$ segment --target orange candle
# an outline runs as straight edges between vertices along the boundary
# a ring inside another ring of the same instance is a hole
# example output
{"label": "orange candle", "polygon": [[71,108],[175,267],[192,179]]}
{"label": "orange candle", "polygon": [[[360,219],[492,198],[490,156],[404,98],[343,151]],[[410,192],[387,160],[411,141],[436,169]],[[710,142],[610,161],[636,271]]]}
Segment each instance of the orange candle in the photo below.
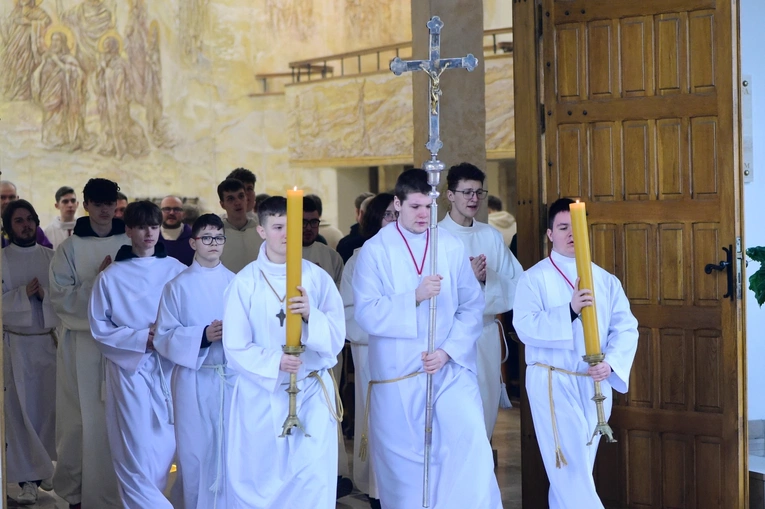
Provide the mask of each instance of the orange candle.
{"label": "orange candle", "polygon": [[[570,210],[574,241],[576,265],[579,279],[579,289],[588,289],[593,291],[593,299],[595,299],[592,272],[591,254],[585,204],[578,201],[570,205]],[[582,308],[581,316],[584,332],[586,355],[595,355],[601,352],[596,309],[594,305]]]}
{"label": "orange candle", "polygon": [[[287,191],[287,224],[286,285],[286,296],[288,303],[290,298],[300,296],[297,286],[301,286],[302,270],[303,191],[296,188]],[[298,347],[301,343],[302,319],[301,315],[288,312],[286,320],[286,346],[291,347]]]}

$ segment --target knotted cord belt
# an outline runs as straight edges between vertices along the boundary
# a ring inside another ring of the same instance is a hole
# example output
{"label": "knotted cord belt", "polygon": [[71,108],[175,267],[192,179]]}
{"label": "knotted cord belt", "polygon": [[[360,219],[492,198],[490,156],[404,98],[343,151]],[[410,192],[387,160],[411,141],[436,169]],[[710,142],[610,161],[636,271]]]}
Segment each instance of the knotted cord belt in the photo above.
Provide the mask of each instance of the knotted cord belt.
{"label": "knotted cord belt", "polygon": [[424,371],[417,371],[404,376],[385,380],[370,380],[368,384],[365,407],[365,411],[361,439],[361,443],[359,453],[359,458],[363,461],[365,461],[367,456],[368,440],[368,432],[369,422],[370,406],[372,389],[374,385],[395,383],[401,381],[412,378],[424,373]]}
{"label": "knotted cord belt", "polygon": [[[320,370],[315,370],[311,372],[303,379],[298,381],[303,381],[309,378],[315,378],[319,383],[325,398],[326,403],[331,415],[338,423],[342,421],[344,413],[344,408],[340,397],[338,384],[331,369],[328,371],[332,380],[336,399],[335,409],[331,403],[329,392],[320,374]],[[288,383],[284,383],[281,385],[289,385]]]}
{"label": "knotted cord belt", "polygon": [[172,396],[164,374],[164,371],[162,365],[162,359],[158,352],[155,349],[152,353],[156,358],[159,374],[160,387],[165,400],[168,414],[168,420],[169,424],[173,425],[175,424],[174,417],[174,412]]}
{"label": "knotted cord belt", "polygon": [[568,465],[561,447],[560,442],[554,404],[552,378],[553,372],[559,372],[567,375],[581,377],[588,377],[588,374],[571,371],[540,363],[536,363],[532,365],[548,370],[548,390],[552,427],[555,446],[556,464],[556,468],[560,468]]}
{"label": "knotted cord belt", "polygon": [[335,394],[336,402],[335,408],[334,409],[331,403],[330,396],[325,384],[318,371],[313,371],[305,378],[315,378],[319,383],[325,397],[326,403],[331,415],[338,423],[342,422],[344,414],[344,409],[339,392],[339,388],[333,372],[330,368],[328,371],[332,380]]}
{"label": "knotted cord belt", "polygon": [[24,337],[31,337],[45,335],[49,335],[52,339],[56,348],[58,345],[58,337],[55,328],[52,328],[39,333],[23,333],[14,331],[4,327],[4,332],[14,335]]}
{"label": "knotted cord belt", "polygon": [[[207,365],[203,364],[199,369],[211,369],[219,378],[220,382],[219,387],[220,387],[219,394],[220,399],[218,421],[218,433],[216,457],[216,475],[215,480],[208,490],[217,494],[222,488],[223,466],[224,442],[224,425],[225,389],[227,385],[232,386],[226,379],[233,376],[233,373],[226,373],[226,363],[221,364],[211,364]],[[215,497],[214,508],[217,508],[218,497]]]}

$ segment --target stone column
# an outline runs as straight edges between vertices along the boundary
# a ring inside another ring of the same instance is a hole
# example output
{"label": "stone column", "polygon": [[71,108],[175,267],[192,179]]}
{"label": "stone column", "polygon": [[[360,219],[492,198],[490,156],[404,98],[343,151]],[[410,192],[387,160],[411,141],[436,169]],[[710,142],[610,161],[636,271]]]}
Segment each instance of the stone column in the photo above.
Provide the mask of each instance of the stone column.
{"label": "stone column", "polygon": [[[483,0],[416,0],[412,4],[413,59],[427,59],[429,50],[429,34],[426,24],[432,16],[439,16],[444,23],[441,38],[441,58],[463,57],[470,52],[479,59],[479,66],[471,73],[463,69],[445,71],[441,78],[442,99],[440,104],[441,126],[440,136],[444,146],[439,153],[439,158],[448,167],[466,161],[486,170],[486,152],[485,69],[483,59]],[[431,157],[425,146],[428,140],[428,76],[422,72],[413,72],[414,141],[413,154],[415,167],[419,167]],[[487,218],[486,199],[476,219],[485,222]],[[448,207],[441,205],[438,209],[442,216]],[[446,174],[441,178],[445,188]]]}

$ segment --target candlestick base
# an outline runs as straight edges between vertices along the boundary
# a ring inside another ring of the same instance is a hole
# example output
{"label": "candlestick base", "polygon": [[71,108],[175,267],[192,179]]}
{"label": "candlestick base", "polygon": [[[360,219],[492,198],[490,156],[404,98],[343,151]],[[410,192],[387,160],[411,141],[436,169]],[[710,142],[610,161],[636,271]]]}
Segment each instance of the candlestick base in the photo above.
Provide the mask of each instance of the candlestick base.
{"label": "candlestick base", "polygon": [[[306,437],[310,437],[303,426],[297,415],[296,408],[296,397],[300,390],[297,386],[297,374],[290,374],[290,383],[286,391],[289,395],[289,413],[283,425],[283,431],[280,437],[285,437],[293,434],[293,428],[297,428],[301,430]],[[306,350],[302,344],[297,346],[283,346],[283,351],[285,354],[298,356]]]}
{"label": "candlestick base", "polygon": [[[600,382],[594,382],[594,387],[595,393],[592,399],[596,403],[596,408],[598,421],[588,446],[593,444],[596,437],[600,435],[605,436],[608,443],[613,443],[617,441],[613,436],[613,432],[605,417],[605,413],[603,404],[606,398],[602,393]],[[591,366],[594,366],[602,362],[605,358],[605,354],[599,353],[597,354],[587,355],[583,356],[583,360]]]}

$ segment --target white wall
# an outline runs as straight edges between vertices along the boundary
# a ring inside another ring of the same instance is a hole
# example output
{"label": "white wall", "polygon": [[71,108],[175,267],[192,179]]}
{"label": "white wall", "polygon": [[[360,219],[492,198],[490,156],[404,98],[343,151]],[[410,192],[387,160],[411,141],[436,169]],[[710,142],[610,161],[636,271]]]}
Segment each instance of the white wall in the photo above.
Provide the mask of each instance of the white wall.
{"label": "white wall", "polygon": [[[765,33],[762,24],[765,19],[765,2],[761,0],[740,0],[741,10],[740,16],[742,75],[751,75],[754,152],[754,181],[745,185],[745,237],[746,247],[765,245],[765,223],[762,219],[762,200],[765,195],[765,144],[759,146],[765,139],[765,51]],[[748,371],[748,419],[753,420],[765,419],[765,396],[762,391],[765,383],[765,310],[759,307],[751,291],[746,292],[747,315],[746,320]],[[759,263],[750,263],[747,270],[750,275],[759,268]]]}

